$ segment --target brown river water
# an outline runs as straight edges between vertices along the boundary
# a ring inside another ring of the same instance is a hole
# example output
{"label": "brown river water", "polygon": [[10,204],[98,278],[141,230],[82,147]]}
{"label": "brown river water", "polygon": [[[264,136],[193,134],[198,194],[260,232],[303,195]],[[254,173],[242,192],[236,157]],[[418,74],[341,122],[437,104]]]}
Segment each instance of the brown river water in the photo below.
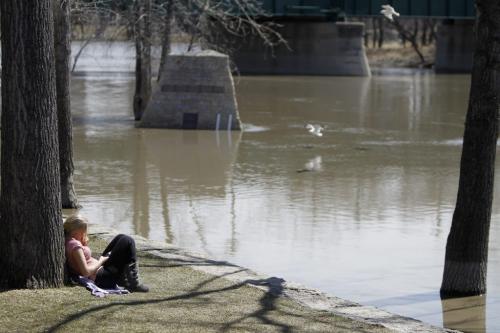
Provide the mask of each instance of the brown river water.
{"label": "brown river water", "polygon": [[[468,76],[433,75],[430,71],[361,78],[333,77],[236,77],[240,116],[246,129],[241,133],[137,129],[132,118],[133,76],[97,73],[74,77],[72,83],[76,176],[76,188],[85,214],[93,222],[207,254],[214,258],[227,260],[254,270],[319,289],[331,294],[432,323],[474,332],[500,332],[500,235],[499,184],[497,180],[492,221],[487,296],[483,297],[441,302],[438,294],[441,278],[446,238],[450,225],[457,190],[461,141],[469,85]],[[312,136],[303,128],[309,122],[327,127],[322,138]],[[321,157],[320,171],[297,173],[308,161]]]}

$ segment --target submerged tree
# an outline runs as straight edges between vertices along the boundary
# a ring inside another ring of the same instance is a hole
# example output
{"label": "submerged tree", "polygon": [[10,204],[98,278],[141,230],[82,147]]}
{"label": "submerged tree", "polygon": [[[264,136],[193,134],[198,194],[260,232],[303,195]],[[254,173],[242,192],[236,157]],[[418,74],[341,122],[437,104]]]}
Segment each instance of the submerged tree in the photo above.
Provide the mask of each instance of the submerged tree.
{"label": "submerged tree", "polygon": [[[121,16],[128,21],[127,25],[132,28],[134,34],[136,58],[135,76],[136,80],[133,107],[135,120],[140,120],[147,106],[151,95],[152,63],[152,45],[157,41],[162,47],[158,80],[161,76],[162,69],[170,50],[172,35],[174,31],[190,39],[188,50],[192,50],[194,46],[205,49],[213,49],[226,53],[231,53],[232,47],[241,42],[244,38],[257,36],[266,46],[273,47],[279,44],[287,44],[277,30],[278,25],[267,19],[268,14],[263,10],[261,1],[255,0],[190,0],[186,1],[170,0],[133,0],[127,6],[129,13]],[[101,9],[115,13],[110,3],[107,9]]]}
{"label": "submerged tree", "polygon": [[162,70],[165,64],[167,56],[170,54],[171,48],[171,44],[172,24],[174,15],[173,14],[173,0],[166,0],[163,6],[164,11],[163,15],[163,25],[161,43],[161,55],[159,68],[157,78],[158,83],[161,78]]}
{"label": "submerged tree", "polygon": [[136,80],[133,107],[135,120],[140,120],[145,110],[151,95],[151,78],[152,80],[151,68],[151,0],[135,0],[135,17],[134,28],[136,55],[136,61],[135,76]]}
{"label": "submerged tree", "polygon": [[498,133],[498,119],[500,76],[500,14],[500,2],[493,0],[476,0],[476,20],[475,31],[476,41],[469,102],[465,125],[458,194],[450,232],[447,240],[445,264],[441,292],[442,298],[484,294],[486,290],[489,233],[493,194],[495,161]]}
{"label": "submerged tree", "polygon": [[53,0],[54,22],[55,59],[56,67],[57,110],[58,118],[59,148],[60,168],[61,190],[61,202],[63,208],[78,208],[78,203],[74,188],[73,181],[74,166],[73,161],[72,129],[70,99],[70,70],[69,65],[71,53],[70,10],[70,0]]}
{"label": "submerged tree", "polygon": [[388,5],[383,5],[382,8],[381,13],[398,33],[402,40],[404,45],[406,41],[410,42],[414,50],[417,54],[420,60],[420,64],[423,65],[427,62],[418,44],[418,20],[414,20],[414,30],[408,29],[397,19],[400,15],[392,6]]}
{"label": "submerged tree", "polygon": [[0,289],[23,288],[37,288],[61,286],[63,279],[64,248],[61,211],[58,137],[57,122],[53,16],[51,0],[2,0],[0,3],[1,21],[2,76],[1,155],[0,246]]}

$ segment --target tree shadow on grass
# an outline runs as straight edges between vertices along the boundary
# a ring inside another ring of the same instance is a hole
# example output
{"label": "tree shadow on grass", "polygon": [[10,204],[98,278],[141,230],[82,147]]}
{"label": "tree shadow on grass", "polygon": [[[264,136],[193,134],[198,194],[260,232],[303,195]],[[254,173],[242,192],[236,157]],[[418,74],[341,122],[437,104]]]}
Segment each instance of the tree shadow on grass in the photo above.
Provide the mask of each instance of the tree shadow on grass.
{"label": "tree shadow on grass", "polygon": [[281,293],[283,289],[282,284],[284,280],[271,277],[267,279],[247,280],[221,288],[205,290],[200,289],[216,280],[223,278],[229,275],[239,273],[246,269],[241,269],[236,271],[212,277],[196,285],[193,289],[188,292],[173,296],[153,299],[114,302],[91,307],[74,313],[67,316],[63,320],[47,329],[47,332],[57,332],[72,322],[82,319],[86,316],[92,315],[96,315],[106,310],[114,308],[118,309],[127,306],[134,306],[158,304],[168,302],[191,299],[217,293],[235,290],[247,285],[265,286],[269,286],[269,291],[264,294],[260,301],[261,309],[258,310],[232,323],[227,324],[225,331],[233,325],[242,321],[246,318],[254,317],[260,319],[264,324],[278,326],[284,332],[291,332],[290,328],[286,325],[272,321],[266,317],[266,313],[275,309],[274,303],[276,299]]}
{"label": "tree shadow on grass", "polygon": [[243,316],[224,325],[221,331],[226,332],[230,330],[231,328],[249,318],[255,318],[259,320],[264,324],[268,325],[277,326],[281,332],[287,333],[292,331],[292,327],[282,323],[273,320],[268,317],[269,312],[276,310],[276,301],[283,293],[285,280],[273,277],[267,279],[253,280],[247,280],[247,283],[256,286],[264,286],[268,287],[268,291],[259,299],[260,308],[259,309],[247,315]]}
{"label": "tree shadow on grass", "polygon": [[[152,305],[185,300],[190,300],[185,303],[174,303],[176,307],[187,307],[186,311],[194,311],[201,306],[211,305],[214,301],[205,296],[231,291],[250,285],[259,287],[264,292],[258,300],[258,309],[226,323],[215,324],[223,333],[237,328],[247,320],[256,319],[263,325],[274,327],[281,332],[291,332],[295,330],[291,324],[286,322],[287,318],[301,318],[311,323],[323,324],[332,329],[338,328],[342,332],[350,331],[350,325],[344,326],[336,321],[334,328],[332,321],[328,320],[331,314],[324,314],[320,316],[312,316],[289,312],[277,305],[278,298],[284,294],[284,286],[285,280],[274,277],[263,279],[247,279],[221,288],[205,289],[212,283],[219,280],[248,270],[223,261],[216,261],[194,256],[184,256],[180,258],[161,258],[148,254],[142,256],[145,261],[140,267],[161,268],[167,268],[187,266],[225,266],[234,270],[206,278],[188,291],[172,296],[151,298],[139,300],[119,300],[104,304],[95,305],[67,315],[59,322],[48,328],[46,332],[57,332],[65,329],[67,325],[90,316],[99,317],[105,317],[109,315],[109,311],[119,311],[124,308],[145,305]],[[141,319],[145,321],[157,322],[160,318],[145,318]],[[356,332],[366,332],[357,326]],[[271,313],[278,317],[279,319],[272,318]],[[193,325],[202,324],[192,321]]]}

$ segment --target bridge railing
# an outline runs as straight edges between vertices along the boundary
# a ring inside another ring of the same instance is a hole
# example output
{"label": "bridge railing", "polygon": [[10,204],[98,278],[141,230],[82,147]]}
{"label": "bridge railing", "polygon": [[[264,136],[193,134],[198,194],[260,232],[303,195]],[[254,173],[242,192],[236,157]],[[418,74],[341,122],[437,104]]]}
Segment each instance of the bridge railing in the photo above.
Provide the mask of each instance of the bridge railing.
{"label": "bridge railing", "polygon": [[376,16],[380,15],[381,6],[385,4],[390,4],[403,16],[444,18],[467,19],[471,19],[475,17],[474,0],[263,0],[264,9],[273,16],[278,17],[330,17],[333,19],[344,16]]}
{"label": "bridge railing", "polygon": [[344,9],[346,14],[350,16],[376,15],[380,15],[381,6],[385,4],[390,4],[403,16],[431,17],[452,18],[473,18],[475,13],[473,0],[337,0],[335,5]]}

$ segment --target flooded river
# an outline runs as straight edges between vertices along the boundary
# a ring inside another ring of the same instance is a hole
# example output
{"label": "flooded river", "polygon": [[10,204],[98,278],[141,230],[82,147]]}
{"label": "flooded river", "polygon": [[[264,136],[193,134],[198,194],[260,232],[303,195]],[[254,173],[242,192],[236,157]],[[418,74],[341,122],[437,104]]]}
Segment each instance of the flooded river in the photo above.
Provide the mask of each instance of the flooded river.
{"label": "flooded river", "polygon": [[[496,186],[491,235],[487,297],[441,303],[438,293],[441,280],[445,245],[456,197],[463,127],[469,85],[467,76],[440,76],[423,72],[367,78],[320,77],[243,77],[236,79],[241,118],[247,129],[242,133],[135,129],[132,114],[133,78],[127,75],[93,74],[75,77],[72,83],[76,176],[76,188],[85,213],[92,222],[110,226],[127,233],[136,233],[154,240],[162,240],[221,259],[322,290],[328,293],[436,324],[477,332],[500,332],[500,237],[499,180]],[[321,124],[327,128],[323,137],[312,137],[304,128],[305,123]],[[322,160],[320,171],[297,173],[309,160]]]}

